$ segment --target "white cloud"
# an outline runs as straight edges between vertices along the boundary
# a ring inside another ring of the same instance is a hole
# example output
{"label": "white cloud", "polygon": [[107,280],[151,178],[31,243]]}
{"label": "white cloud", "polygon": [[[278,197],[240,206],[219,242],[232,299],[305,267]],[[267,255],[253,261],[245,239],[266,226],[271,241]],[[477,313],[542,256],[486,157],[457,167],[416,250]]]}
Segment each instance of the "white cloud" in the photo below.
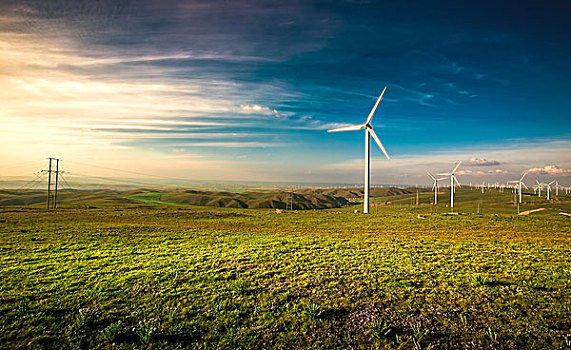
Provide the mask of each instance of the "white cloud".
{"label": "white cloud", "polygon": [[464,169],[466,170],[461,170],[457,171],[457,175],[468,175],[475,176],[496,175],[504,175],[509,173],[508,171],[500,169],[483,171],[479,170],[475,171],[468,169]]}
{"label": "white cloud", "polygon": [[272,115],[276,117],[280,117],[280,116],[279,112],[275,109],[271,109],[270,107],[258,105],[259,104],[254,104],[250,105],[240,105],[239,110],[241,113],[248,114],[255,114]]}
{"label": "white cloud", "polygon": [[286,112],[278,111],[277,109],[271,108],[267,106],[263,106],[258,104],[241,104],[237,110],[239,113],[244,114],[261,115],[272,116],[278,118],[289,118],[295,114],[291,112]]}
{"label": "white cloud", "polygon": [[469,165],[478,166],[491,166],[500,165],[501,163],[495,160],[489,160],[484,158],[472,157],[468,163]]}
{"label": "white cloud", "polygon": [[571,169],[565,169],[561,168],[556,165],[547,165],[543,167],[537,167],[528,169],[527,172],[530,173],[534,173],[543,175],[564,176],[570,176],[571,174]]}

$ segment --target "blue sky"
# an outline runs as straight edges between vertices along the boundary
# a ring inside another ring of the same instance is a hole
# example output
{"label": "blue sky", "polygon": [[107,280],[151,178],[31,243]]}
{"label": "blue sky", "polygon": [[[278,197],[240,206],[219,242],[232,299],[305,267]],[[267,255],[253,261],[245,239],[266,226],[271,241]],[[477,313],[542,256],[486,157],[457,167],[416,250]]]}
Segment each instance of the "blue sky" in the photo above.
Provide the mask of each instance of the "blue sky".
{"label": "blue sky", "polygon": [[[385,160],[378,149],[373,149],[372,180],[376,183],[429,183],[426,171],[444,171],[462,159],[461,182],[501,181],[517,177],[527,169],[538,179],[558,178],[571,183],[571,118],[571,27],[568,22],[571,5],[560,2],[504,1],[459,2],[455,1],[410,2],[364,1],[136,1],[3,1],[0,5],[0,78],[3,88],[0,93],[3,146],[0,155],[5,165],[37,160],[41,165],[48,156],[102,166],[190,179],[304,182],[362,182],[363,134],[359,132],[327,134],[326,128],[363,122],[384,85],[389,87],[372,123],[393,159]],[[25,167],[6,175],[23,175],[35,169]],[[88,169],[76,165],[74,170],[85,173]]]}

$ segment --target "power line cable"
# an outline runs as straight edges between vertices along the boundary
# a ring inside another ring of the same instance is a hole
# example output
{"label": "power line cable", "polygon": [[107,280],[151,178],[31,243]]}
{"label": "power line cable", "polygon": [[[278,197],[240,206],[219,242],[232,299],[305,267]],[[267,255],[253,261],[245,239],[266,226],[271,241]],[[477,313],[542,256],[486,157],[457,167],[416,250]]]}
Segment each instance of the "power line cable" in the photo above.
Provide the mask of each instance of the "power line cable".
{"label": "power line cable", "polygon": [[66,161],[73,163],[81,165],[104,169],[108,170],[112,170],[137,175],[153,177],[157,178],[170,180],[185,181],[194,181],[190,179],[162,176],[161,175],[147,174],[143,173],[120,169],[101,166],[94,165],[92,164],[88,164],[75,161]]}
{"label": "power line cable", "polygon": [[30,161],[22,163],[17,164],[19,165],[14,165],[10,167],[4,168],[2,169],[3,171],[10,170],[27,166],[31,164],[37,163],[37,161],[35,159],[34,161]]}
{"label": "power line cable", "polygon": [[34,173],[35,176],[37,176],[33,179],[25,183],[21,186],[14,191],[30,190],[32,186],[42,181],[42,177],[46,174],[40,173]]}
{"label": "power line cable", "polygon": [[133,181],[114,178],[106,177],[102,177],[90,175],[82,174],[74,172],[67,172],[68,175],[79,176],[87,178],[91,178],[103,180],[110,181],[121,184],[127,184],[125,183],[131,184],[149,186],[157,186],[157,184],[148,183],[137,181]]}
{"label": "power line cable", "polygon": [[[85,209],[88,209],[89,207],[86,202],[82,199],[81,195],[82,191],[78,189],[73,189],[73,186],[70,181],[72,181],[65,178],[63,178],[63,180],[69,187],[69,189],[75,191],[75,193],[79,195],[76,199]],[[67,201],[70,202],[71,202],[72,199],[71,198]],[[67,171],[66,174],[69,174]]]}

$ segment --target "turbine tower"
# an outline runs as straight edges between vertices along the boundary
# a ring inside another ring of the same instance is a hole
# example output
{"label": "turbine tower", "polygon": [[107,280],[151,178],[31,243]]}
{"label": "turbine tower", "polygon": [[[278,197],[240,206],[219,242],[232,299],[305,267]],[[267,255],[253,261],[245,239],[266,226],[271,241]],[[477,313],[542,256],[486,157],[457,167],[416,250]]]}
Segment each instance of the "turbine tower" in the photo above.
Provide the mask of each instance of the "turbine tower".
{"label": "turbine tower", "polygon": [[555,181],[553,181],[551,182],[546,184],[547,198],[546,196],[547,200],[550,200],[550,196],[551,186]]}
{"label": "turbine tower", "polygon": [[386,150],[370,124],[377,108],[383,97],[387,88],[386,85],[377,99],[364,124],[352,125],[328,130],[328,132],[334,132],[353,131],[365,129],[365,147],[364,170],[364,190],[363,213],[369,213],[369,206],[370,160],[370,137],[371,135],[388,160],[390,158]]}
{"label": "turbine tower", "polygon": [[538,197],[541,197],[541,189],[543,185],[543,183],[541,183],[537,180],[536,180],[538,191]]}
{"label": "turbine tower", "polygon": [[461,187],[455,175],[456,170],[457,170],[461,163],[461,161],[459,161],[451,172],[449,173],[435,174],[437,175],[450,177],[451,184],[450,185],[450,191],[451,195],[450,200],[451,211],[453,211],[454,203],[455,182],[457,183],[459,187]]}
{"label": "turbine tower", "polygon": [[437,203],[438,197],[438,181],[446,179],[444,178],[440,178],[438,179],[436,178],[428,172],[426,173],[432,178],[434,182],[432,188],[433,191],[434,189],[434,205],[438,204]]}
{"label": "turbine tower", "polygon": [[512,183],[516,185],[517,185],[519,194],[519,203],[522,203],[522,184],[527,190],[528,188],[523,181],[523,180],[527,173],[524,173],[520,179],[518,180],[508,181],[508,183]]}

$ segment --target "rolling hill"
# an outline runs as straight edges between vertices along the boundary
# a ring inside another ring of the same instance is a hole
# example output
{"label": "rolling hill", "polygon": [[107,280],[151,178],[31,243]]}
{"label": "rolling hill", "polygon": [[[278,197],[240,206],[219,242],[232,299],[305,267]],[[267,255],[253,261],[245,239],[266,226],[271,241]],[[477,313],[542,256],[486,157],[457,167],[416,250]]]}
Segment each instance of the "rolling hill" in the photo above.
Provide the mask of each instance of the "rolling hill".
{"label": "rolling hill", "polygon": [[[58,192],[58,208],[91,208],[146,204],[171,205],[189,205],[234,208],[274,208],[285,209],[291,196],[292,209],[299,210],[336,208],[347,206],[354,200],[363,197],[363,190],[358,188],[342,188],[324,189],[302,188],[291,192],[283,190],[254,190],[237,193],[233,192],[220,191],[180,190],[162,192],[151,189],[140,189],[124,191],[106,190],[62,190]],[[34,191],[0,190],[0,206],[22,206],[43,207],[46,202],[46,191]],[[391,188],[371,188],[371,197],[398,196],[415,193],[416,189]]]}

